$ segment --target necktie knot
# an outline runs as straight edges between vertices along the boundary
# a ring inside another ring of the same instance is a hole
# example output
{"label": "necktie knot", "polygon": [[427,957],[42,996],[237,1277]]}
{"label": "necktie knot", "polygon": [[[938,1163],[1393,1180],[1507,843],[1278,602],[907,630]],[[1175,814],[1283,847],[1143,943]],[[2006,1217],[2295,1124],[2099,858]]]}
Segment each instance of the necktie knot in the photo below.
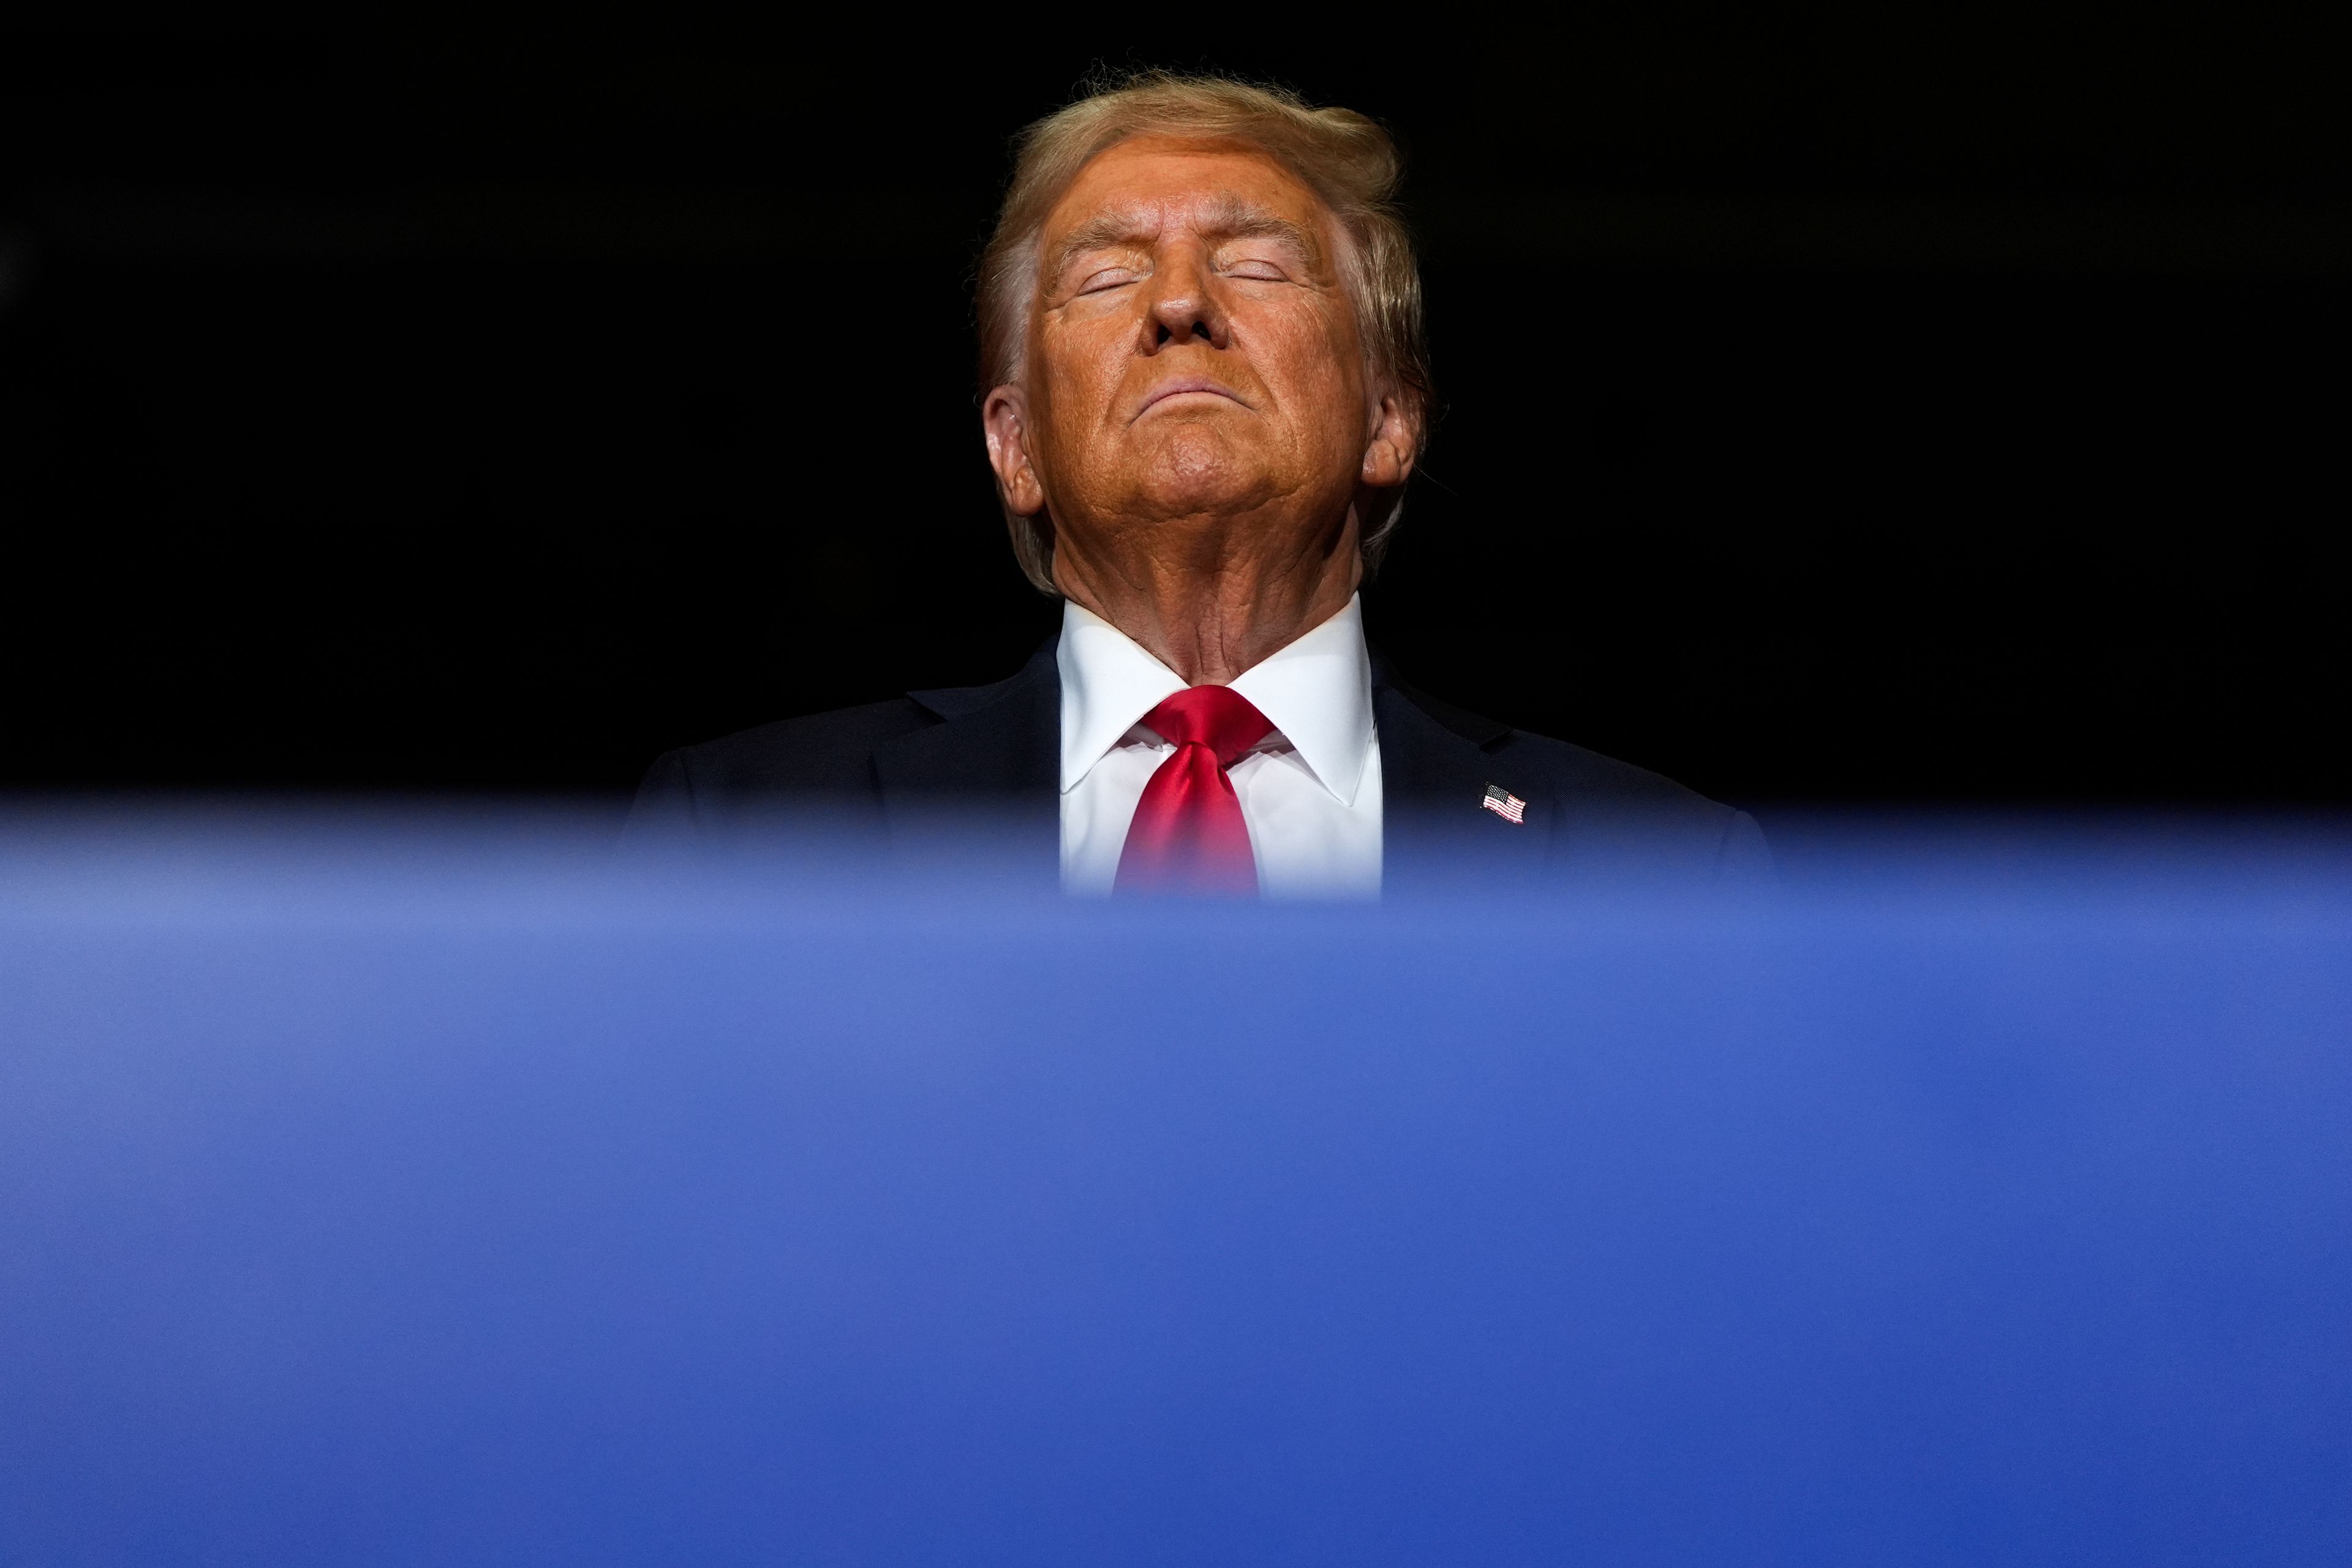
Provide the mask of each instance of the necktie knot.
{"label": "necktie knot", "polygon": [[1131,820],[1115,884],[1116,890],[1247,895],[1257,891],[1256,868],[1247,823],[1226,770],[1273,730],[1270,721],[1248,700],[1223,686],[1196,686],[1173,695],[1145,715],[1142,722],[1174,745],[1148,782]]}
{"label": "necktie knot", "polygon": [[1142,722],[1175,745],[1202,744],[1215,753],[1220,767],[1229,767],[1269,733],[1274,726],[1253,704],[1226,686],[1192,686],[1168,698],[1144,716]]}

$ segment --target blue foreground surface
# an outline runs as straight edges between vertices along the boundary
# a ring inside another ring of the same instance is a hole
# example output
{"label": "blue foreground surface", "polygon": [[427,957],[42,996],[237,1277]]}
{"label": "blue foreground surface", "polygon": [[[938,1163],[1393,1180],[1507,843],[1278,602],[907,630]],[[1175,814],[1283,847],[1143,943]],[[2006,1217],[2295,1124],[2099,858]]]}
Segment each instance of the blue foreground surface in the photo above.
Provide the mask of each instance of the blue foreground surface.
{"label": "blue foreground surface", "polygon": [[0,836],[0,1561],[7,1563],[2309,1564],[2352,1563],[2352,879],[2339,838],[1969,841],[1820,840],[1773,904],[1443,895],[1355,910],[1076,905],[992,881],[978,861],[934,882],[860,879],[834,865],[612,873],[562,837],[410,825],[171,827],[22,820]]}

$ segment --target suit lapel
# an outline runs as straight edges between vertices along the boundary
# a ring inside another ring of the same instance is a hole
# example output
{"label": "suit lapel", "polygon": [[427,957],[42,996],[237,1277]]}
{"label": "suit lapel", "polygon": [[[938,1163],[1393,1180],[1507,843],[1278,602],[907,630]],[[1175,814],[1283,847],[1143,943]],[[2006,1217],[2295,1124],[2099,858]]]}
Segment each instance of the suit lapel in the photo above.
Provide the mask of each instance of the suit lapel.
{"label": "suit lapel", "polygon": [[[1515,768],[1509,753],[1510,727],[1452,708],[1398,683],[1376,657],[1373,700],[1381,760],[1384,853],[1391,881],[1465,874],[1485,877],[1536,872],[1549,856],[1557,826],[1557,805],[1545,776],[1530,768]],[[1483,805],[1490,784],[1525,801],[1524,821],[1512,824]]]}
{"label": "suit lapel", "polygon": [[876,773],[886,816],[894,820],[960,808],[982,808],[1027,826],[1058,821],[1059,678],[1054,640],[1048,640],[1015,677],[989,686],[913,692],[910,698],[942,719],[940,724],[886,743],[875,751]]}

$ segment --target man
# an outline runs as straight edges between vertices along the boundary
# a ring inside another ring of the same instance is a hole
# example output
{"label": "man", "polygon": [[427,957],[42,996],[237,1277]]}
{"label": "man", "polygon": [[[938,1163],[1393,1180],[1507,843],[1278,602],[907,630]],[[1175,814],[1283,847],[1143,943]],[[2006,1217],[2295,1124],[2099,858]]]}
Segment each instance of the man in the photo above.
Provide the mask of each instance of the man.
{"label": "man", "polygon": [[1415,263],[1391,200],[1399,166],[1388,136],[1365,117],[1223,79],[1149,75],[1076,102],[1029,129],[980,275],[982,430],[1017,555],[1034,584],[1065,601],[1063,631],[1011,679],[777,723],[662,757],[641,787],[632,831],[722,835],[780,805],[826,800],[903,820],[952,803],[998,805],[1057,826],[1063,881],[1072,891],[1168,890],[1342,896],[1377,892],[1410,837],[1444,864],[1550,877],[1612,867],[1707,881],[1769,876],[1769,857],[1753,821],[1644,771],[1460,711],[1405,688],[1367,649],[1356,589],[1389,539],[1423,438],[1430,401]]}

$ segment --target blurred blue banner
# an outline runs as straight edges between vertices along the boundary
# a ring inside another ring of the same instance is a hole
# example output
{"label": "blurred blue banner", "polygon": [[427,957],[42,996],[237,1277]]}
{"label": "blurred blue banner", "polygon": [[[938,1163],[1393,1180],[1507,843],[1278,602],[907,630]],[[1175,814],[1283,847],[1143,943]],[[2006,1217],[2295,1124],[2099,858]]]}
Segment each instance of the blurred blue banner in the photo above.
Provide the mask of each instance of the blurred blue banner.
{"label": "blurred blue banner", "polygon": [[2340,838],[2036,832],[1926,840],[1815,826],[1769,902],[1444,893],[1359,908],[1079,904],[991,878],[983,854],[932,879],[877,879],[816,853],[734,869],[610,866],[584,836],[377,817],[273,826],[16,819],[0,837],[0,1560],[11,1563],[2340,1563],[2352,1559],[2352,893]]}

